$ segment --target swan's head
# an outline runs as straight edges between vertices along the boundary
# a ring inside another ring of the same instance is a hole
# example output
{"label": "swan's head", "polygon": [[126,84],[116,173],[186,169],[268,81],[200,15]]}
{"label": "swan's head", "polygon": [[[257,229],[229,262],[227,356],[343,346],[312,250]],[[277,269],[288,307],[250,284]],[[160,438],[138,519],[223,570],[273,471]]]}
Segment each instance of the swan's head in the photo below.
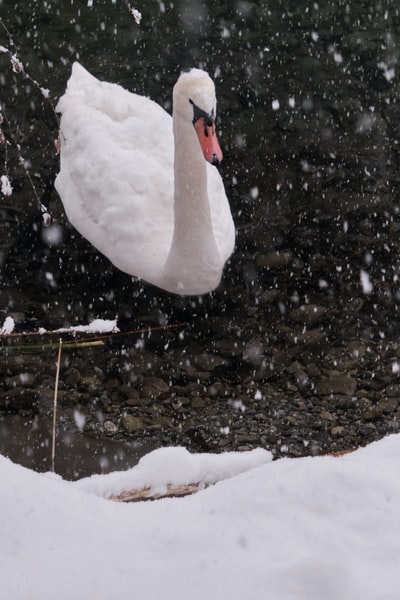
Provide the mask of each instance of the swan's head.
{"label": "swan's head", "polygon": [[174,87],[173,94],[173,99],[174,111],[194,126],[205,158],[210,164],[218,165],[222,159],[222,152],[217,138],[215,121],[216,117],[216,104],[215,87],[213,81],[205,71],[193,68],[190,71],[182,73]]}

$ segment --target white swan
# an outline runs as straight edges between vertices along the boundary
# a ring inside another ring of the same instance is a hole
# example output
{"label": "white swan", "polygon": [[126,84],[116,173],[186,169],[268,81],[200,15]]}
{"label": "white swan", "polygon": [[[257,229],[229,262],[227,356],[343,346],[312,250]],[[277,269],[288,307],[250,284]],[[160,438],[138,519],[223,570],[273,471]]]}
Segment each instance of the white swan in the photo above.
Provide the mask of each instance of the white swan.
{"label": "white swan", "polygon": [[74,63],[65,94],[60,98],[56,110],[61,113],[60,132],[61,150],[60,171],[56,179],[56,188],[62,200],[67,216],[76,229],[120,269],[170,292],[185,295],[206,293],[218,287],[224,265],[234,248],[235,232],[229,205],[221,178],[215,166],[222,157],[215,131],[216,100],[214,84],[205,71],[193,69],[179,77],[173,91],[173,118],[157,104],[149,99],[129,92],[118,85],[99,81],[78,63]]}

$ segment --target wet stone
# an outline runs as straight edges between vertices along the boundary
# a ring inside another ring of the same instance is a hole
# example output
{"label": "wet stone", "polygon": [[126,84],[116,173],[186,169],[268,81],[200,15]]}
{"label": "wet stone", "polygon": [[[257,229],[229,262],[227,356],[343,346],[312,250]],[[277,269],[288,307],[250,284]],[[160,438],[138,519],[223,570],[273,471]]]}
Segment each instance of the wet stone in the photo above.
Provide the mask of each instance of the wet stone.
{"label": "wet stone", "polygon": [[207,371],[211,371],[220,366],[225,364],[225,360],[220,356],[206,352],[201,354],[196,355],[194,359],[195,365],[202,370]]}
{"label": "wet stone", "polygon": [[65,384],[70,387],[76,387],[81,381],[81,375],[79,370],[75,368],[71,368],[66,372],[65,377]]}
{"label": "wet stone", "polygon": [[297,309],[293,310],[289,313],[289,318],[296,322],[306,325],[311,325],[315,324],[321,320],[323,316],[327,313],[327,308],[325,307],[313,304],[307,304],[301,306]]}
{"label": "wet stone", "polygon": [[135,432],[139,430],[145,429],[145,426],[142,419],[140,417],[136,417],[132,415],[124,415],[121,420],[121,427],[128,432]]}
{"label": "wet stone", "polygon": [[5,385],[10,388],[19,386],[26,387],[32,387],[36,380],[36,375],[32,373],[27,372],[23,372],[11,377],[6,377],[4,381]]}
{"label": "wet stone", "polygon": [[103,430],[106,434],[111,435],[113,435],[118,432],[118,426],[114,423],[112,421],[106,420],[103,424]]}
{"label": "wet stone", "polygon": [[400,384],[393,384],[389,386],[388,386],[385,391],[386,395],[390,397],[394,397],[400,399]]}
{"label": "wet stone", "polygon": [[322,411],[320,414],[320,418],[325,421],[335,421],[337,420],[337,416],[327,411]]}
{"label": "wet stone", "polygon": [[269,269],[280,269],[289,266],[293,259],[293,256],[291,252],[273,252],[262,254],[257,255],[256,259],[256,263],[257,267]]}
{"label": "wet stone", "polygon": [[191,400],[191,404],[192,408],[197,409],[201,409],[206,407],[208,403],[206,398],[196,397]]}
{"label": "wet stone", "polygon": [[338,374],[325,377],[322,377],[320,381],[316,384],[315,389],[316,393],[322,395],[338,394],[353,395],[357,387],[357,380],[354,378],[345,374],[338,373]]}
{"label": "wet stone", "polygon": [[170,387],[163,379],[155,377],[147,377],[143,379],[141,387],[141,393],[145,396],[152,398],[157,398],[161,396],[170,391]]}
{"label": "wet stone", "polygon": [[343,426],[339,426],[339,425],[331,428],[331,435],[336,436],[340,435],[341,434],[345,431],[345,428]]}
{"label": "wet stone", "polygon": [[372,406],[362,414],[363,419],[367,421],[379,419],[384,413],[393,414],[399,405],[399,399],[395,398],[390,398],[386,400],[379,401],[376,405]]}
{"label": "wet stone", "polygon": [[36,391],[32,389],[23,387],[15,386],[2,395],[0,402],[0,408],[1,408],[15,412],[23,408],[34,409],[36,405],[38,399],[38,395]]}

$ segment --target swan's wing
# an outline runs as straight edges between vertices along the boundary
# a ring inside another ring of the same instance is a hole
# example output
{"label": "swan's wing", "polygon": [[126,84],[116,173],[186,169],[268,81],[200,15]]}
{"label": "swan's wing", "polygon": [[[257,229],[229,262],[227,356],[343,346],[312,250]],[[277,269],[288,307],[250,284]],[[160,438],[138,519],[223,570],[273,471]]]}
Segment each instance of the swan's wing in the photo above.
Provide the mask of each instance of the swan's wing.
{"label": "swan's wing", "polygon": [[148,99],[128,92],[117,85],[98,81],[79,65],[75,66],[64,97],[60,99],[57,109],[62,113],[60,132],[62,146],[60,172],[56,181],[56,187],[62,199],[68,218],[77,230],[121,269],[142,278],[144,272],[149,281],[152,268],[157,269],[162,262],[161,255],[165,259],[171,244],[173,228],[173,144],[172,119],[160,106]]}

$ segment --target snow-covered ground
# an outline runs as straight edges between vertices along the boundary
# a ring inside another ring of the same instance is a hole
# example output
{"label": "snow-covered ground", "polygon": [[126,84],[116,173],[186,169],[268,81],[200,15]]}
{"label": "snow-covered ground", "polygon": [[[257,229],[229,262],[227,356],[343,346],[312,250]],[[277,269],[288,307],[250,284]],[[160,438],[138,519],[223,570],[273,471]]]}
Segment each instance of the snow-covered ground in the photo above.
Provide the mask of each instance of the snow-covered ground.
{"label": "snow-covered ground", "polygon": [[[269,454],[261,450],[241,454],[191,456],[184,449],[164,449],[148,455],[132,470],[122,473],[99,476],[73,483],[30,471],[0,456],[0,549],[1,597],[14,600],[80,599],[209,600],[398,600],[400,591],[400,435],[393,435],[356,452],[337,458],[329,457],[271,460]],[[110,496],[132,486],[155,486],[162,489],[166,482],[213,482],[223,478],[219,482],[191,496],[127,504],[114,502],[98,495]]]}

